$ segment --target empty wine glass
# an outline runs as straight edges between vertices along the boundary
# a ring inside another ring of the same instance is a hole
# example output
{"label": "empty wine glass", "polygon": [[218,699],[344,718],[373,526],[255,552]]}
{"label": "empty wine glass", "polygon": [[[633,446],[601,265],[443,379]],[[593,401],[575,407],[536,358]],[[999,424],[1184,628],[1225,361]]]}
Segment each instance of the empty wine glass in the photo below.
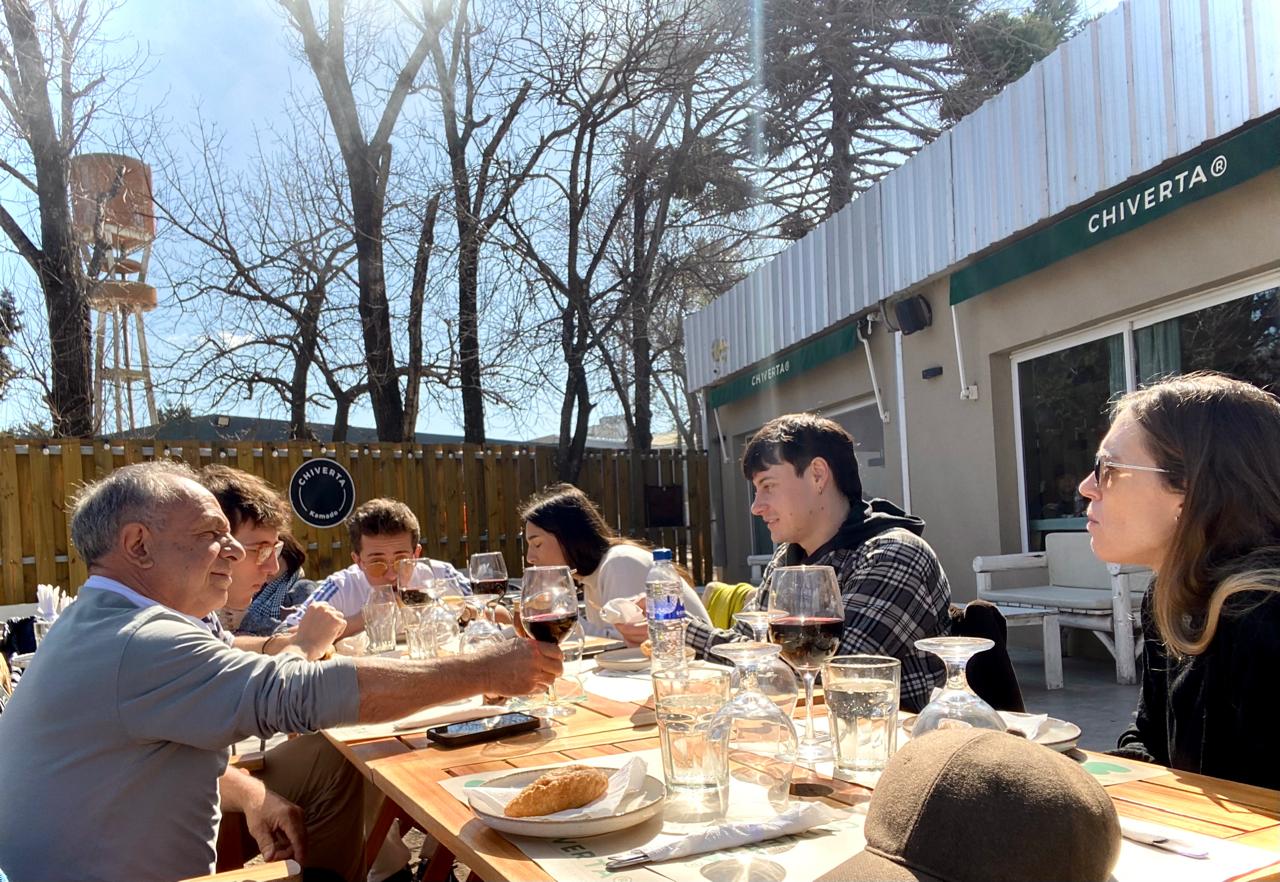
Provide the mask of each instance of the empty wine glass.
{"label": "empty wine glass", "polygon": [[497,601],[497,595],[489,594],[473,594],[465,598],[465,602],[475,612],[460,637],[459,642],[461,654],[468,654],[480,651],[488,646],[499,644],[505,639],[501,628],[492,618],[491,605]]}
{"label": "empty wine glass", "polygon": [[[520,616],[524,629],[528,635],[539,641],[558,644],[570,634],[578,619],[577,591],[569,568],[565,566],[530,567],[524,570],[521,595]],[[573,713],[572,709],[555,705],[556,698],[553,685],[547,689],[547,705],[531,709],[527,712],[537,716],[561,716]]]}
{"label": "empty wine glass", "polygon": [[745,623],[750,627],[753,633],[754,640],[761,643],[768,642],[768,627],[770,615],[765,592],[758,590],[748,598],[742,609],[733,614],[733,618],[736,622]]}
{"label": "empty wine glass", "polygon": [[809,763],[834,759],[830,736],[814,734],[812,709],[814,680],[823,663],[836,654],[843,628],[842,604],[834,569],[828,566],[775,567],[771,576],[768,603],[768,625],[771,641],[781,647],[781,657],[801,674],[805,688],[806,720],[805,735],[799,742],[797,753],[799,759]]}
{"label": "empty wine glass", "polygon": [[[780,648],[772,644],[757,642],[731,642],[712,647],[711,652],[728,659],[734,664],[739,687],[733,698],[717,711],[709,726],[709,738],[723,754],[730,778],[726,819],[736,821],[763,821],[787,809],[797,749],[797,736],[790,716],[763,687],[761,677],[770,673],[770,662],[776,661]],[[795,708],[795,677],[787,672],[791,680],[791,707]],[[734,790],[735,779],[751,785]],[[764,761],[751,762],[750,755]]]}
{"label": "empty wine glass", "polygon": [[1005,731],[1007,727],[1000,715],[986,702],[970,689],[965,674],[966,662],[974,655],[993,647],[994,643],[991,639],[971,637],[935,637],[915,641],[916,648],[939,656],[946,665],[946,682],[940,693],[924,707],[916,719],[911,732],[912,738],[937,729],[970,727]]}
{"label": "empty wine glass", "polygon": [[501,597],[506,594],[508,587],[508,572],[503,554],[498,552],[485,552],[471,555],[469,562],[469,576],[473,593],[477,595],[485,595],[492,594]]}

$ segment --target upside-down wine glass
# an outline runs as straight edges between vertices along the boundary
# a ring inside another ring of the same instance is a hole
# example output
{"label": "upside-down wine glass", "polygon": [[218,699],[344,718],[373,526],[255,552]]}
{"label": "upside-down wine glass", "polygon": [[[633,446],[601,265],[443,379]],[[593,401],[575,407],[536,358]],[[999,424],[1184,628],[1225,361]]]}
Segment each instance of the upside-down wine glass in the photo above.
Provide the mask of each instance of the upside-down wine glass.
{"label": "upside-down wine glass", "polygon": [[[528,635],[542,642],[558,644],[571,633],[578,620],[578,608],[577,591],[569,568],[565,566],[525,567],[522,584],[520,615],[524,629]],[[557,705],[553,684],[547,689],[546,706],[528,709],[528,713],[544,717],[563,716],[573,713],[573,709]]]}
{"label": "upside-down wine glass", "polygon": [[994,647],[994,641],[985,638],[952,636],[928,638],[914,641],[916,648],[939,656],[946,666],[946,682],[939,694],[923,708],[915,720],[911,733],[912,738],[937,729],[970,727],[1006,731],[1006,724],[995,709],[971,690],[964,673],[968,660],[974,655]]}
{"label": "upside-down wine glass", "polygon": [[768,605],[768,625],[771,641],[781,646],[781,657],[801,674],[805,688],[806,719],[805,736],[799,740],[797,759],[809,763],[830,760],[834,756],[830,737],[814,733],[812,709],[814,680],[821,667],[837,650],[843,628],[842,604],[834,569],[828,566],[775,567],[771,575]]}

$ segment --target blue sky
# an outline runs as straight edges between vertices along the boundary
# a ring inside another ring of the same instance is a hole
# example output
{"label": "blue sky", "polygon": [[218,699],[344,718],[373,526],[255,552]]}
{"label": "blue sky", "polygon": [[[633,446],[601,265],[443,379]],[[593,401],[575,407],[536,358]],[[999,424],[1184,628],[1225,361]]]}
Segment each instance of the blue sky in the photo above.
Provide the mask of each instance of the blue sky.
{"label": "blue sky", "polygon": [[[229,162],[239,163],[251,156],[255,129],[267,129],[280,119],[288,91],[293,84],[310,89],[313,83],[309,70],[294,58],[286,37],[285,13],[272,0],[124,0],[111,19],[112,31],[141,45],[152,58],[152,68],[138,85],[140,106],[157,106],[176,129],[193,123],[197,112],[225,134]],[[558,431],[558,410],[543,404],[540,412],[524,414],[523,425],[517,426],[510,416],[489,411],[487,430],[493,437],[530,437]],[[163,358],[164,340],[181,332],[178,311],[163,309],[164,290],[160,290],[162,308],[147,318],[154,357]],[[419,431],[461,433],[460,425],[452,414],[429,410],[420,416]],[[0,403],[0,428],[28,419],[21,402],[12,400]],[[1089,15],[1113,10],[1120,0],[1084,0],[1082,5]],[[13,268],[14,258],[0,254],[0,269],[7,278],[26,272],[24,268]],[[354,409],[350,421],[355,425],[373,425],[368,406]],[[259,402],[248,401],[237,410],[246,415],[259,413]],[[399,14],[391,0],[383,0],[390,16]],[[31,313],[29,323],[37,323],[43,317]],[[609,412],[603,402],[596,415]],[[326,417],[318,410],[312,418],[322,420]],[[163,252],[152,258],[164,262]]]}

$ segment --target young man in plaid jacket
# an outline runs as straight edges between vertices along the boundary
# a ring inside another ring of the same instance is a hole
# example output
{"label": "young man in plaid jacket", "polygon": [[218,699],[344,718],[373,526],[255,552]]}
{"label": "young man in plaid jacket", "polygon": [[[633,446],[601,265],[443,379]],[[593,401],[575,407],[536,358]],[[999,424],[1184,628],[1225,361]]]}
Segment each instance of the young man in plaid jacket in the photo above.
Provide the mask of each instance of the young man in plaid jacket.
{"label": "young man in plaid jacket", "polygon": [[[864,502],[852,437],[834,421],[809,414],[790,414],[771,420],[748,442],[742,469],[757,491],[751,512],[763,519],[778,547],[762,578],[761,600],[765,602],[773,568],[788,565],[825,565],[834,567],[844,603],[844,628],[837,654],[871,654],[895,657],[901,661],[901,707],[917,712],[927,703],[933,686],[940,685],[943,669],[938,659],[915,648],[914,640],[949,633],[950,585],[933,550],[921,537],[925,523],[881,498]],[[710,647],[726,641],[749,639],[750,629],[722,630],[689,618],[685,640],[705,658]]]}

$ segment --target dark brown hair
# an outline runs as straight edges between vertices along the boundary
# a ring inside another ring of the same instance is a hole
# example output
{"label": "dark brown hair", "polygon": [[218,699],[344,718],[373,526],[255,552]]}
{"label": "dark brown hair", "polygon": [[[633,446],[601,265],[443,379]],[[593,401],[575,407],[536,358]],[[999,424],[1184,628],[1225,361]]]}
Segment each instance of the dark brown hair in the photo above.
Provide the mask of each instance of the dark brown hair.
{"label": "dark brown hair", "polygon": [[1163,478],[1169,487],[1185,495],[1168,554],[1155,579],[1152,614],[1161,636],[1176,655],[1199,654],[1211,643],[1225,601],[1236,592],[1256,590],[1280,591],[1280,402],[1274,395],[1248,383],[1219,374],[1203,372],[1168,379],[1126,395],[1117,402],[1112,414],[1130,413],[1146,434],[1145,440],[1158,466],[1169,471]]}
{"label": "dark brown hair", "polygon": [[374,498],[358,506],[350,516],[347,522],[352,548],[358,554],[361,550],[362,538],[367,535],[374,536],[394,535],[404,533],[410,533],[414,547],[419,544],[420,536],[419,522],[409,507],[400,501],[388,498]]}
{"label": "dark brown hair", "polygon": [[305,546],[289,532],[281,532],[278,540],[284,544],[280,556],[283,569],[287,572],[292,572],[303,567],[306,561],[307,551]]}
{"label": "dark brown hair", "polygon": [[843,427],[829,419],[805,412],[780,416],[768,422],[751,438],[744,452],[742,465],[744,475],[749,481],[771,466],[787,463],[795,469],[796,475],[801,475],[815,458],[822,457],[831,469],[837,489],[853,504],[862,499],[862,488],[855,452],[855,441]]}
{"label": "dark brown hair", "polygon": [[525,502],[519,511],[520,518],[555,536],[563,551],[568,565],[582,575],[594,573],[610,546],[626,542],[605,521],[598,507],[576,486],[565,482],[548,486]]}
{"label": "dark brown hair", "polygon": [[[525,502],[519,511],[520,518],[555,536],[561,547],[568,565],[580,575],[590,575],[596,571],[609,548],[616,545],[629,545],[651,551],[653,546],[643,542],[621,537],[608,525],[599,509],[584,492],[572,484],[560,483],[548,486]],[[678,560],[674,565],[678,574],[689,585],[693,584],[692,575]]]}
{"label": "dark brown hair", "polygon": [[227,519],[233,532],[246,523],[252,526],[262,526],[283,530],[290,521],[290,512],[283,498],[268,482],[253,474],[224,465],[207,465],[196,473],[196,480],[213,494]]}

